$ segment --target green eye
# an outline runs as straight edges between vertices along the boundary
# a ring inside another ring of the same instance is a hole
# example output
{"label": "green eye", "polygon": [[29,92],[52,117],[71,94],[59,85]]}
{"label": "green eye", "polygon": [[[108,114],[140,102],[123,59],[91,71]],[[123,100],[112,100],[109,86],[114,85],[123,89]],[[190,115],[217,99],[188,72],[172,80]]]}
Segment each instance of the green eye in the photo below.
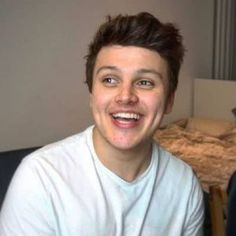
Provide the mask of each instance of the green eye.
{"label": "green eye", "polygon": [[137,82],[137,85],[144,88],[152,88],[154,86],[154,82],[153,82],[149,80],[141,80]]}

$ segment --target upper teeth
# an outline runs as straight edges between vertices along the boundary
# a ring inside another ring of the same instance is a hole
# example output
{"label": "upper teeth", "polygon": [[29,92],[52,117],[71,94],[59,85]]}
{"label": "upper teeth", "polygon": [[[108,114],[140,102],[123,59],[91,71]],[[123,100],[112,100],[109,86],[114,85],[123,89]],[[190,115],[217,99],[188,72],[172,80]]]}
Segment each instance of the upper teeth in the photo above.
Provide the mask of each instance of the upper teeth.
{"label": "upper teeth", "polygon": [[140,115],[135,113],[117,113],[112,115],[114,116],[112,117],[119,118],[134,119],[138,120],[140,117]]}

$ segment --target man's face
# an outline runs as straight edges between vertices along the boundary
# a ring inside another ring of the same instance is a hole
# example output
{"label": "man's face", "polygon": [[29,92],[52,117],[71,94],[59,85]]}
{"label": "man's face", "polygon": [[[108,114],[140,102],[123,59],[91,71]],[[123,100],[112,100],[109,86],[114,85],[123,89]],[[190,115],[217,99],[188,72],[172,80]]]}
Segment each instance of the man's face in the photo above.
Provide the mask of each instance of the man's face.
{"label": "man's face", "polygon": [[121,150],[131,150],[151,141],[153,134],[159,126],[164,113],[169,113],[172,107],[174,95],[168,97],[168,69],[166,61],[161,58],[159,54],[153,51],[139,47],[131,46],[121,46],[115,45],[102,48],[98,54],[94,69],[93,80],[93,85],[92,92],[90,96],[90,101],[95,123],[95,146],[98,139],[100,143],[114,147]]}

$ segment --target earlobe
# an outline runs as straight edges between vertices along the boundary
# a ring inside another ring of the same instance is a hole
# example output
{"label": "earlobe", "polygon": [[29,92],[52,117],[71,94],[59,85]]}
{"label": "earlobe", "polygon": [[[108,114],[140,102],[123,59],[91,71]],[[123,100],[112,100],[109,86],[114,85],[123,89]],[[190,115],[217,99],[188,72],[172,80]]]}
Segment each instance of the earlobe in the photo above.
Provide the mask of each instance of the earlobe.
{"label": "earlobe", "polygon": [[175,94],[176,93],[171,93],[173,94],[170,94],[167,100],[165,108],[165,114],[169,114],[172,110],[174,104]]}

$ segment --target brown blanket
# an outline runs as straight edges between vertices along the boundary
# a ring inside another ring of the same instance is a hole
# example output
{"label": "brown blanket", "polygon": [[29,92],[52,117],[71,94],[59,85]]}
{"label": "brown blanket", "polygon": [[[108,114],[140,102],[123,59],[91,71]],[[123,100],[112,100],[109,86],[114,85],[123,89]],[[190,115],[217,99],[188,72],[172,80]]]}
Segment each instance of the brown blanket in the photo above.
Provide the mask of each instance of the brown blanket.
{"label": "brown blanket", "polygon": [[224,190],[227,186],[230,175],[236,170],[236,143],[234,143],[234,139],[229,139],[234,133],[236,138],[236,133],[232,132],[228,135],[226,134],[220,138],[218,137],[212,137],[198,131],[188,130],[181,126],[177,124],[171,124],[165,128],[157,131],[154,137],[159,144],[172,153],[183,160],[191,166],[199,178],[204,190],[208,191],[210,185],[220,185]]}

